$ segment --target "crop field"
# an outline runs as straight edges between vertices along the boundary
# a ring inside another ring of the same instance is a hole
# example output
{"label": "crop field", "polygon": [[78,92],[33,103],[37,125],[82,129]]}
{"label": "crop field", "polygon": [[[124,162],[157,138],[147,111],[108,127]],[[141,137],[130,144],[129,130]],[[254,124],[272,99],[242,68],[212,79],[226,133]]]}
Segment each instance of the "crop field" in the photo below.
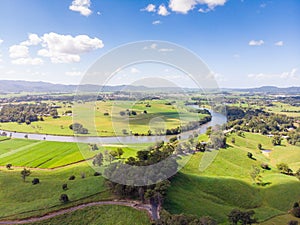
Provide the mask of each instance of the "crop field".
{"label": "crop field", "polygon": [[[285,141],[281,146],[272,146],[270,138],[261,135],[246,133],[245,137],[241,137],[233,135],[227,139],[235,137],[235,144],[230,143],[228,148],[220,150],[212,164],[204,171],[200,173],[199,165],[204,153],[196,153],[186,166],[173,180],[168,192],[164,207],[172,213],[184,213],[202,216],[209,215],[218,220],[218,222],[226,224],[227,216],[232,209],[237,208],[245,210],[254,210],[259,221],[265,221],[271,218],[286,214],[294,202],[300,200],[300,189],[299,180],[295,177],[280,174],[275,164],[283,162],[288,164],[291,168],[295,170],[299,168],[300,154],[300,147],[288,145]],[[262,181],[267,185],[261,186],[255,185],[250,176],[253,164],[260,168],[261,163],[268,163],[272,170],[261,170]],[[263,154],[257,148],[258,143],[262,144],[264,149],[271,149],[270,155]],[[283,222],[279,224],[287,224],[288,220],[283,219],[287,217],[278,217],[277,219]],[[247,158],[247,152],[252,152],[255,160]]]}
{"label": "crop field", "polygon": [[135,156],[137,151],[146,148],[149,144],[117,145],[99,146],[99,150],[93,152],[88,144],[79,143],[57,142],[43,141],[39,141],[20,139],[8,139],[10,140],[0,141],[0,166],[4,166],[9,163],[13,165],[13,166],[37,168],[55,168],[60,167],[85,160],[91,158],[98,153],[106,150],[111,151],[115,150],[120,147],[124,150],[124,154],[122,156],[123,159],[131,156]]}
{"label": "crop field", "polygon": [[[75,108],[77,114],[82,114],[83,117],[87,111],[95,110],[95,123],[96,129],[89,129],[89,136],[120,136],[124,135],[123,129],[127,130],[127,135],[131,133],[148,134],[148,130],[151,130],[153,134],[170,128],[175,128],[181,125],[185,124],[189,121],[196,121],[205,116],[204,115],[191,112],[184,105],[182,101],[169,106],[167,100],[151,100],[135,102],[131,101],[106,101],[108,102],[99,101],[95,104],[90,102],[80,104],[76,104]],[[71,115],[63,115],[66,111],[71,110],[72,105],[56,102],[55,105],[63,107],[58,109],[58,112],[61,118],[54,119],[51,117],[44,117],[44,121],[33,122],[27,126],[25,123],[19,124],[14,122],[4,123],[0,123],[0,129],[4,130],[31,133],[62,135],[73,135],[73,131],[68,127],[73,123],[73,119]],[[119,112],[127,112],[127,108],[130,112],[135,111],[137,115],[125,115],[121,116]],[[83,120],[83,125],[87,128],[95,125],[85,125]]]}

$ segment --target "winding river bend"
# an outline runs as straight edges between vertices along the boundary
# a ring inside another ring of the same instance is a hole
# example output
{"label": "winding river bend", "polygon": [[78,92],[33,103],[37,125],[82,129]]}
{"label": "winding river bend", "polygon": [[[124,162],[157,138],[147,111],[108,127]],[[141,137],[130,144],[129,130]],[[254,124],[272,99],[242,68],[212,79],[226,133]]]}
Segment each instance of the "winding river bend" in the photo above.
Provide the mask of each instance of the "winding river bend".
{"label": "winding river bend", "polygon": [[[12,132],[6,131],[8,135],[12,134],[12,138],[19,138],[24,139],[26,134],[28,137],[28,139],[37,140],[42,140],[62,142],[68,142],[91,143],[100,143],[104,144],[117,143],[127,144],[138,143],[151,143],[159,141],[168,141],[171,136],[120,136],[104,137],[70,136],[44,135],[46,134],[30,134],[18,132]],[[200,127],[194,130],[189,131],[181,133],[180,136],[182,139],[186,139],[195,132],[199,134],[205,133],[207,127],[212,126],[221,125],[226,123],[227,119],[225,115],[210,110],[213,119],[209,122],[200,126]],[[1,129],[0,132],[4,132]]]}

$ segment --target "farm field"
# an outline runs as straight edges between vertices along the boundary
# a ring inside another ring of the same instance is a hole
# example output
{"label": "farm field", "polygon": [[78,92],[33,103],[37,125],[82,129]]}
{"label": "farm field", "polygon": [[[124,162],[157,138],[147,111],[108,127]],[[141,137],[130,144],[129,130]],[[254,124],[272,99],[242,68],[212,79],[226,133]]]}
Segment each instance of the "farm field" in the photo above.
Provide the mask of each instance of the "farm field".
{"label": "farm field", "polygon": [[[249,210],[253,209],[256,213],[255,215],[261,222],[277,216],[286,214],[291,209],[293,202],[300,200],[300,186],[297,178],[280,174],[276,168],[276,164],[280,162],[287,163],[291,168],[295,170],[299,168],[300,154],[300,147],[291,146],[286,143],[281,146],[276,147],[272,146],[270,138],[257,134],[246,133],[245,137],[240,137],[236,135],[232,135],[228,139],[235,137],[235,144],[230,143],[228,148],[220,150],[212,164],[203,172],[199,172],[199,163],[205,153],[198,153],[194,155],[183,170],[172,180],[172,184],[168,191],[164,207],[171,212],[178,214],[183,213],[201,216],[209,215],[216,219],[219,223],[227,224],[227,216],[232,209],[237,208],[245,210]],[[254,185],[250,175],[253,165],[260,167],[261,163],[268,163],[271,169],[270,171],[265,170],[261,172],[262,179],[267,185],[263,187]],[[271,153],[268,156],[260,152],[257,148],[258,143],[261,143],[265,149],[270,149]],[[246,152],[251,152],[256,160],[249,159]],[[287,224],[288,220],[285,220],[283,224]],[[263,224],[272,224],[266,222]]]}
{"label": "farm field", "polygon": [[[73,106],[69,104],[63,104],[60,102],[55,102],[55,105],[63,108],[58,108],[58,112],[61,118],[54,119],[51,117],[44,117],[44,121],[33,122],[27,126],[25,123],[19,124],[15,122],[3,123],[0,124],[0,129],[4,130],[28,133],[48,134],[57,135],[73,135],[73,131],[69,127],[73,122],[72,116],[66,115],[62,115],[67,111],[75,108],[75,113],[85,115],[86,110],[91,111],[95,109],[95,117],[96,129],[93,128],[94,124],[90,125],[86,125],[82,123],[86,128],[90,127],[88,136],[120,136],[137,133],[146,135],[150,129],[153,134],[167,129],[174,128],[185,124],[190,121],[196,121],[204,117],[205,115],[192,112],[189,112],[188,108],[181,102],[176,103],[173,105],[167,105],[168,101],[166,100],[152,100],[147,101],[140,101],[136,102],[130,101],[99,101],[95,104],[90,102],[79,104]],[[135,111],[138,115],[122,116],[121,117],[120,112],[126,112],[127,108],[131,111]],[[124,134],[123,130],[126,130],[127,134]]]}
{"label": "farm field", "polygon": [[122,155],[122,159],[124,159],[135,155],[137,151],[146,148],[149,144],[116,145],[111,145],[99,146],[99,150],[92,151],[90,146],[88,144],[80,143],[67,143],[61,142],[39,141],[30,140],[22,139],[8,139],[0,142],[0,166],[4,166],[9,163],[14,166],[36,168],[55,168],[60,167],[85,160],[91,158],[100,152],[109,151],[115,150],[120,147],[124,150],[124,154]]}

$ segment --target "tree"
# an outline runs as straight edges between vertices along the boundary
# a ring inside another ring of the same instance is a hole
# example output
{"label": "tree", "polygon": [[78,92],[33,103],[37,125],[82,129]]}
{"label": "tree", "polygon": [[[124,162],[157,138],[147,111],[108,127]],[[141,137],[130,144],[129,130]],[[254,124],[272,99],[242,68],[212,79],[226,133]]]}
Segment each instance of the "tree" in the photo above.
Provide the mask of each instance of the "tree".
{"label": "tree", "polygon": [[214,131],[216,132],[212,132],[210,136],[211,143],[213,148],[217,149],[221,148],[225,148],[226,146],[226,138],[223,132],[221,131]]}
{"label": "tree", "polygon": [[292,220],[288,222],[288,225],[298,225],[298,221],[294,221]]}
{"label": "tree", "polygon": [[279,163],[281,164],[277,164],[277,168],[281,173],[290,175],[290,173],[291,175],[293,171],[292,171],[286,163]]}
{"label": "tree", "polygon": [[234,136],[231,140],[231,143],[235,144],[235,139]]}
{"label": "tree", "polygon": [[68,187],[66,183],[62,185],[62,188],[64,191],[69,189],[68,188]]}
{"label": "tree", "polygon": [[281,145],[281,140],[282,140],[280,136],[279,135],[275,135],[272,140],[272,144],[275,146],[277,146]]}
{"label": "tree", "polygon": [[99,150],[98,146],[96,145],[98,144],[93,144],[92,147],[93,152],[94,151]]}
{"label": "tree", "polygon": [[247,153],[248,158],[252,159],[253,158],[253,154],[250,152]]}
{"label": "tree", "polygon": [[261,150],[262,150],[262,144],[260,142],[258,145],[258,149]]}
{"label": "tree", "polygon": [[124,153],[124,150],[121,148],[117,148],[118,157],[121,158],[121,157]]}
{"label": "tree", "polygon": [[253,210],[244,212],[237,209],[233,209],[228,216],[228,221],[229,219],[230,224],[235,225],[239,224],[240,221],[243,225],[251,224],[250,225],[257,222],[258,221],[254,218],[253,217],[255,213]]}
{"label": "tree", "polygon": [[21,172],[21,176],[24,182],[25,182],[27,175],[28,177],[31,173],[31,171],[26,169],[25,167]]}
{"label": "tree", "polygon": [[69,202],[69,198],[67,194],[61,194],[60,198],[59,199],[62,203],[66,203]]}
{"label": "tree", "polygon": [[109,152],[110,155],[114,158],[115,158],[119,155],[117,151],[113,150]]}
{"label": "tree", "polygon": [[296,171],[295,175],[300,181],[300,168]]}
{"label": "tree", "polygon": [[255,182],[256,184],[260,184],[261,181],[260,170],[258,167],[255,166],[254,165],[250,174],[251,177],[254,183]]}
{"label": "tree", "polygon": [[103,154],[102,153],[98,153],[94,158],[93,161],[93,165],[96,166],[96,165],[99,166],[103,165]]}
{"label": "tree", "polygon": [[110,163],[111,165],[111,161],[112,162],[114,158],[113,157],[108,151],[109,150],[105,150],[104,153],[104,160]]}
{"label": "tree", "polygon": [[6,167],[9,171],[10,170],[12,166],[12,164],[7,164]]}

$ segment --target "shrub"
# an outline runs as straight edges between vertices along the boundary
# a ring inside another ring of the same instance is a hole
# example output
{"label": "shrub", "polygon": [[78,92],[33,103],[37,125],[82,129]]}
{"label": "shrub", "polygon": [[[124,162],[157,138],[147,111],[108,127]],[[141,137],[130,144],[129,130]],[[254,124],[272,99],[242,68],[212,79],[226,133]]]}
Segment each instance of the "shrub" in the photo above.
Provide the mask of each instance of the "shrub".
{"label": "shrub", "polygon": [[70,202],[69,201],[69,199],[67,194],[61,194],[60,199],[59,200],[64,203]]}
{"label": "shrub", "polygon": [[300,207],[297,207],[292,209],[292,213],[295,217],[300,218]]}
{"label": "shrub", "polygon": [[32,184],[35,185],[40,183],[40,182],[38,178],[34,178],[32,181]]}
{"label": "shrub", "polygon": [[101,173],[100,172],[96,172],[95,171],[94,176],[101,176]]}
{"label": "shrub", "polygon": [[288,225],[298,225],[298,221],[292,221],[294,220],[290,221],[289,220]]}
{"label": "shrub", "polygon": [[68,190],[68,188],[67,184],[63,184],[62,187],[63,190]]}
{"label": "shrub", "polygon": [[270,168],[268,164],[264,163],[262,163],[261,166],[261,168],[266,170],[270,170]]}
{"label": "shrub", "polygon": [[247,153],[248,158],[252,159],[253,158],[253,154],[250,152]]}
{"label": "shrub", "polygon": [[13,164],[7,164],[6,167],[7,169],[11,169],[12,165]]}
{"label": "shrub", "polygon": [[69,177],[69,180],[75,180],[76,177],[73,175]]}

